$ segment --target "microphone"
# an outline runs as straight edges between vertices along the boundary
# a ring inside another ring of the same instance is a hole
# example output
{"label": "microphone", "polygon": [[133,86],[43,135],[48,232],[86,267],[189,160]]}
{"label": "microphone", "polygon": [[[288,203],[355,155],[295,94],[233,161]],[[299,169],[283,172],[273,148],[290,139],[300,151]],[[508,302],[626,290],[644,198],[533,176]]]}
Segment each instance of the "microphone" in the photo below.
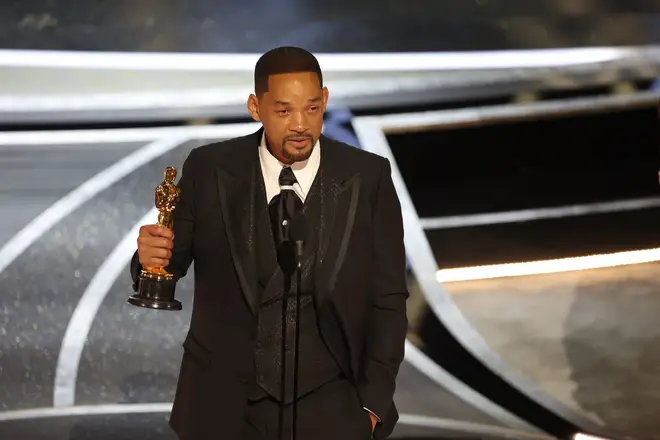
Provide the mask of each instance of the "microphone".
{"label": "microphone", "polygon": [[302,262],[303,247],[307,224],[305,218],[301,213],[289,220],[287,234],[287,238],[277,246],[277,258],[284,275],[288,278],[294,275],[295,269],[300,269]]}
{"label": "microphone", "polygon": [[298,267],[300,266],[302,258],[304,242],[307,235],[307,222],[304,214],[300,213],[291,220],[289,232],[289,236],[291,241],[295,243],[295,255]]}
{"label": "microphone", "polygon": [[290,240],[294,242],[304,241],[305,237],[307,233],[307,224],[305,216],[303,213],[299,213],[290,221],[289,234]]}

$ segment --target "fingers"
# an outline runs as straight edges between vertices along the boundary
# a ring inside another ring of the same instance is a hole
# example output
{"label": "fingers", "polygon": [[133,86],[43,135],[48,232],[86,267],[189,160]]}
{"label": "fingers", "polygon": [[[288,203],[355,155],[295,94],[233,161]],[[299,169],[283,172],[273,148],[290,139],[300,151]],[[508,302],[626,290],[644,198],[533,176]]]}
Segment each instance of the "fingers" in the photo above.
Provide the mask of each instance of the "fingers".
{"label": "fingers", "polygon": [[170,247],[165,247],[149,245],[138,246],[138,251],[142,250],[141,256],[148,258],[157,258],[167,260],[171,259],[172,253]]}
{"label": "fingers", "polygon": [[165,227],[158,225],[146,225],[141,227],[137,242],[138,246],[138,253],[140,264],[144,267],[164,267],[168,265],[172,256],[173,242],[173,236],[172,231]]}
{"label": "fingers", "polygon": [[168,228],[164,226],[156,224],[150,225],[143,225],[140,229],[140,236],[157,236],[173,240],[174,236],[173,232]]}
{"label": "fingers", "polygon": [[150,248],[138,250],[139,260],[140,264],[144,267],[168,267],[171,257],[171,253],[168,251]]}
{"label": "fingers", "polygon": [[146,248],[164,249],[169,250],[173,249],[173,240],[165,238],[150,236],[138,236],[138,249],[143,248],[148,249]]}
{"label": "fingers", "polygon": [[171,258],[171,252],[167,250],[163,249],[155,248],[138,248],[138,252],[139,260],[140,264],[144,267],[164,267],[168,266]]}
{"label": "fingers", "polygon": [[160,267],[164,268],[168,266],[169,264],[169,260],[162,259],[156,258],[145,259],[143,260],[141,256],[140,259],[140,264],[141,264],[143,268],[153,268]]}

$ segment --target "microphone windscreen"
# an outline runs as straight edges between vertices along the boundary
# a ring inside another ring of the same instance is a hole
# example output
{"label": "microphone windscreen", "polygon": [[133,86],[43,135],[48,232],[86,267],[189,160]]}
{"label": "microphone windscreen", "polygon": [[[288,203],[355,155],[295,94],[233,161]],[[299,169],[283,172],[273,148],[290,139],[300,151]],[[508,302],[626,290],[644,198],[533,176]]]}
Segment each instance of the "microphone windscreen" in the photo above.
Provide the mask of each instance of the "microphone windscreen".
{"label": "microphone windscreen", "polygon": [[292,219],[290,223],[289,234],[290,239],[294,242],[299,241],[305,241],[307,234],[307,223],[304,214],[300,213]]}

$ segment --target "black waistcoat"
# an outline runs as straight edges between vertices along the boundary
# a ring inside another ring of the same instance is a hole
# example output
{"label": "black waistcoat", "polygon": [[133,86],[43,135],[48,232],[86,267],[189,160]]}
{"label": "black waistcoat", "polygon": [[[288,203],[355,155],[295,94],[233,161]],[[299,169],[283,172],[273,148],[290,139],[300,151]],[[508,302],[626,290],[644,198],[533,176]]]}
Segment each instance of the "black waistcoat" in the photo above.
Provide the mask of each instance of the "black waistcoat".
{"label": "black waistcoat", "polygon": [[[257,204],[255,236],[256,242],[257,284],[260,301],[258,320],[257,337],[255,343],[255,383],[250,394],[250,399],[258,399],[268,396],[281,400],[281,366],[282,308],[284,299],[286,281],[278,264],[266,201],[265,190],[262,183],[256,192]],[[302,275],[298,385],[298,398],[302,397],[340,374],[341,370],[325,343],[319,330],[314,299],[314,268],[318,235],[313,223],[319,216],[319,201],[317,179],[311,189],[303,207],[303,212],[309,222],[302,263]],[[295,305],[294,293],[297,286],[295,274],[290,281],[287,300],[288,314],[286,328],[288,346],[286,352],[287,395],[285,399],[286,403],[293,401],[293,372],[294,364],[293,347],[295,324],[293,312]]]}

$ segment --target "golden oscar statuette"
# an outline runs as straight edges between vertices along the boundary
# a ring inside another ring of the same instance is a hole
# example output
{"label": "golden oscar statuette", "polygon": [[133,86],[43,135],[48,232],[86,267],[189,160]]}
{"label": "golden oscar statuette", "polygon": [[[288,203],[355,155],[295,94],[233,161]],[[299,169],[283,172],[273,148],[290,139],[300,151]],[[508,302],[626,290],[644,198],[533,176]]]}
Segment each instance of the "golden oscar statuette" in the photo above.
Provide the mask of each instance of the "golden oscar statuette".
{"label": "golden oscar statuette", "polygon": [[[164,267],[149,267],[142,270],[139,277],[138,290],[136,294],[129,297],[128,303],[140,307],[165,310],[182,310],[182,304],[174,298],[176,282],[173,275],[167,272]],[[155,204],[158,211],[158,224],[173,230],[173,212],[179,199],[181,190],[174,184],[177,174],[176,167],[166,167],[164,174],[164,181],[155,189]]]}

